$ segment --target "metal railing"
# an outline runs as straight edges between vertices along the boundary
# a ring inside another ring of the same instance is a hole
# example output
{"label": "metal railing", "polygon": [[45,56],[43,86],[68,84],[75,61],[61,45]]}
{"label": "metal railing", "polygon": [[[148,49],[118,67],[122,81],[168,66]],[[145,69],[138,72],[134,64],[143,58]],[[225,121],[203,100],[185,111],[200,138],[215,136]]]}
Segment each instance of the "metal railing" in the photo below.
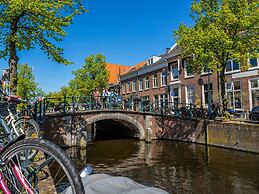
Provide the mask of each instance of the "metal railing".
{"label": "metal railing", "polygon": [[[109,96],[105,97],[101,96],[94,96],[76,97],[77,96],[70,97],[65,96],[61,98],[45,98],[41,101],[37,101],[34,108],[37,116],[39,119],[43,118],[46,114],[51,113],[64,113],[85,111],[100,110],[124,110],[141,112],[146,113],[151,113],[165,115],[172,115],[180,117],[189,118],[207,118],[209,117],[207,108],[198,107],[192,104],[187,104],[177,103],[166,101],[157,101],[153,102],[148,100],[140,100],[139,98],[133,99],[124,99],[120,96]],[[220,113],[219,109],[212,109],[211,118],[218,116]]]}
{"label": "metal railing", "polygon": [[[85,111],[102,110],[116,110],[121,111],[121,110],[141,112],[144,113],[150,113],[168,116],[176,116],[181,118],[194,119],[223,119],[224,115],[222,112],[222,107],[214,103],[210,112],[209,112],[207,107],[203,106],[201,107],[191,104],[179,103],[171,102],[166,100],[153,102],[148,100],[142,100],[138,97],[127,99],[125,99],[120,96],[113,96],[89,96],[75,97],[77,96],[69,97],[65,96],[60,98],[45,98],[35,103],[33,113],[34,113],[34,117],[37,121],[41,121],[45,116],[46,114],[55,113],[73,113]],[[236,111],[235,113],[230,113],[230,117],[225,119],[230,120],[238,120],[243,121],[248,120],[248,113],[243,111],[243,112]]]}

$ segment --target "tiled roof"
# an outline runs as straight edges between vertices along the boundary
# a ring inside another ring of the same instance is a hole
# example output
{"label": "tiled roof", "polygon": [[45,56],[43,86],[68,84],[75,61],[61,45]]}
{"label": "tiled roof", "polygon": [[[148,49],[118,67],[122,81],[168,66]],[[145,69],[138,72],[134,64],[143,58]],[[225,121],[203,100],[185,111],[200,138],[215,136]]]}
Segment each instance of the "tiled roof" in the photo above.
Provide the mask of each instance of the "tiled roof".
{"label": "tiled roof", "polygon": [[148,61],[143,61],[139,63],[132,66],[131,66],[129,70],[121,74],[121,75],[126,74],[132,71],[138,70],[139,69],[148,63],[146,62]]}
{"label": "tiled roof", "polygon": [[118,83],[119,79],[118,81],[118,76],[125,73],[131,69],[133,67],[129,66],[125,66],[116,64],[113,64],[107,63],[106,67],[108,72],[109,72],[109,84],[114,84]]}

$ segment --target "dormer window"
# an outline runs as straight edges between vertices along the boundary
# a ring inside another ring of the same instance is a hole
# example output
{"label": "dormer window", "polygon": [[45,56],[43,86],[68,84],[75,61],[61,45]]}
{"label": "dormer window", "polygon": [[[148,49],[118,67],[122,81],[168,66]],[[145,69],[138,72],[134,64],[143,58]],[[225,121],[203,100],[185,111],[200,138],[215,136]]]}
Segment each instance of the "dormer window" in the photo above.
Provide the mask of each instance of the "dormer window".
{"label": "dormer window", "polygon": [[148,65],[154,64],[153,63],[153,58],[149,58],[151,59],[148,59]]}
{"label": "dormer window", "polygon": [[147,64],[150,65],[154,64],[155,63],[159,60],[161,59],[161,57],[155,56],[152,57],[147,60]]}

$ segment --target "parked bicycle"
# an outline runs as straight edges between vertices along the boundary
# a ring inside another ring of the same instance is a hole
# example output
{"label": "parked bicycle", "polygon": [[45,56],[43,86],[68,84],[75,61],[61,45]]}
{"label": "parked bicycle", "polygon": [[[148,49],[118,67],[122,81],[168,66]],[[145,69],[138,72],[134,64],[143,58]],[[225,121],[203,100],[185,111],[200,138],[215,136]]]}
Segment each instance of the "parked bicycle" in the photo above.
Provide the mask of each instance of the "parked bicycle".
{"label": "parked bicycle", "polygon": [[[48,193],[65,193],[67,189],[71,189],[72,193],[79,194],[84,193],[84,190],[81,179],[72,161],[68,158],[63,150],[56,145],[46,140],[40,139],[25,139],[25,135],[16,136],[12,134],[12,130],[1,116],[0,118],[0,162],[0,188],[4,194],[29,193],[29,194]],[[33,157],[29,157],[31,153],[36,153]]]}
{"label": "parked bicycle", "polygon": [[11,106],[12,102],[19,103],[22,101],[19,96],[9,96],[8,99],[7,104],[7,108],[8,114],[4,119],[7,124],[11,129],[13,131],[11,131],[14,136],[17,137],[22,134],[25,133],[27,137],[34,138],[38,138],[40,135],[40,129],[38,124],[29,114],[25,115],[20,113],[14,114],[13,113],[10,108],[10,104]]}

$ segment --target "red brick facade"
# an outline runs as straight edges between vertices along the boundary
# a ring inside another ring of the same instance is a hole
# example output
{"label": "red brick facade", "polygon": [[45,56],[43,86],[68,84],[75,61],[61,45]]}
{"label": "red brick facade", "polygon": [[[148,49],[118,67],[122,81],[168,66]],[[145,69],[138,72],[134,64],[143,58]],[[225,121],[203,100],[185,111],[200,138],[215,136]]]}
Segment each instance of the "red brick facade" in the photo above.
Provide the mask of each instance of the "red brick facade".
{"label": "red brick facade", "polygon": [[[138,96],[145,100],[152,102],[164,100],[169,101],[173,103],[186,105],[187,104],[194,104],[199,106],[202,104],[205,108],[208,104],[209,96],[209,88],[210,90],[211,99],[213,104],[219,103],[219,94],[217,73],[202,73],[200,74],[188,72],[186,66],[189,64],[181,58],[180,48],[175,44],[168,53],[161,55],[158,61],[150,65],[146,64],[140,68],[129,72],[121,76],[121,95],[125,98],[130,98],[133,96]],[[228,101],[228,107],[231,108],[242,111],[250,111],[253,106],[259,106],[259,58],[252,61],[254,66],[247,71],[241,71],[239,65],[233,61],[230,62],[226,71],[226,90]],[[166,84],[162,85],[161,83],[162,79],[162,74],[167,77]],[[154,87],[153,82],[154,75],[157,75],[157,87]],[[145,88],[146,77],[149,81],[149,88]],[[139,88],[141,80],[143,81],[143,91]],[[203,85],[198,84],[198,79],[202,79]],[[134,91],[132,90],[134,87],[134,83],[137,83]],[[208,83],[208,79],[210,79],[210,86]]]}

